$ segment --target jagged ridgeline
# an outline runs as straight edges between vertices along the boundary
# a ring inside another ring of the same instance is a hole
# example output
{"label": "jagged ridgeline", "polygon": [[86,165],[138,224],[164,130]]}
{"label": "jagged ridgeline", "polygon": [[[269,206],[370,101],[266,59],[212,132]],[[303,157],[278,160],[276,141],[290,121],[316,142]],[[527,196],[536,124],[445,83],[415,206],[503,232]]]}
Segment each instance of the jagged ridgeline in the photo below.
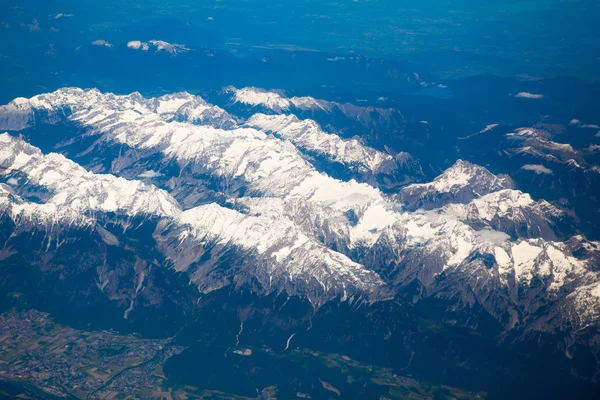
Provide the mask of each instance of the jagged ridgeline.
{"label": "jagged ridgeline", "polygon": [[[104,319],[98,325],[170,335],[180,331],[183,342],[222,328],[222,341],[231,337],[231,329],[245,330],[246,340],[289,347],[291,338],[307,345],[334,346],[338,352],[353,352],[370,361],[407,369],[439,379],[468,380],[470,368],[463,365],[467,358],[481,368],[487,361],[470,347],[464,336],[476,332],[483,348],[495,352],[499,343],[516,352],[503,361],[498,354],[496,373],[521,363],[517,348],[535,343],[535,359],[590,379],[599,372],[597,331],[600,314],[599,242],[589,241],[577,230],[577,220],[568,210],[520,191],[510,177],[460,159],[429,183],[419,158],[400,149],[377,145],[377,141],[348,135],[348,127],[357,130],[404,123],[400,112],[302,97],[288,98],[276,91],[227,88],[215,96],[218,106],[185,92],[147,99],[138,93],[123,96],[73,88],[16,100],[0,108],[0,164],[0,190],[3,293],[24,292],[35,304],[56,304],[54,312],[75,315],[78,323],[90,323],[95,309]],[[344,336],[326,318],[341,325],[358,320],[369,330],[335,344],[331,332]],[[462,349],[428,371],[429,346],[442,352],[451,347],[455,337]],[[207,329],[202,310],[225,309],[223,319]],[[584,366],[571,361],[582,353],[589,361]],[[458,369],[450,378],[442,372],[448,365]],[[450,329],[446,340],[437,337],[441,329]]]}

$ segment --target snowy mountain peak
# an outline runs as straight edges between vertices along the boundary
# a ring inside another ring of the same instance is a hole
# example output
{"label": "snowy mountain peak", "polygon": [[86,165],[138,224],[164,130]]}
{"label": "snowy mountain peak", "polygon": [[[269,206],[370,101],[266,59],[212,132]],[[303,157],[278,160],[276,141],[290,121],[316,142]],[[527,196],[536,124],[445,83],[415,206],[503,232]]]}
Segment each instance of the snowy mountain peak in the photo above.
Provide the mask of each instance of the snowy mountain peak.
{"label": "snowy mountain peak", "polygon": [[247,87],[240,89],[230,86],[225,88],[223,92],[232,94],[234,102],[248,105],[254,107],[259,106],[277,113],[288,111],[291,107],[305,111],[314,111],[319,110],[330,113],[335,106],[335,103],[317,99],[309,96],[296,97],[287,97],[282,90],[266,90],[254,87]]}
{"label": "snowy mountain peak", "polygon": [[277,91],[269,91],[253,87],[249,87],[238,89],[230,85],[223,90],[226,92],[232,93],[234,97],[234,101],[237,102],[252,106],[261,106],[276,112],[281,112],[287,110],[292,104],[287,98]]}
{"label": "snowy mountain peak", "polygon": [[469,185],[478,184],[485,185],[485,193],[490,193],[501,188],[514,188],[514,184],[508,176],[497,176],[493,174],[484,167],[476,165],[464,160],[458,159],[451,167],[444,171],[441,175],[434,179],[433,183],[436,189],[440,191],[450,191],[464,188]]}
{"label": "snowy mountain peak", "polygon": [[458,160],[454,165],[446,170],[439,176],[429,183],[410,185],[402,189],[398,195],[398,199],[405,204],[407,208],[413,210],[422,207],[426,209],[437,208],[449,203],[467,203],[476,198],[503,189],[514,189],[514,183],[510,177],[503,175],[496,176],[483,167],[475,165],[463,160]]}

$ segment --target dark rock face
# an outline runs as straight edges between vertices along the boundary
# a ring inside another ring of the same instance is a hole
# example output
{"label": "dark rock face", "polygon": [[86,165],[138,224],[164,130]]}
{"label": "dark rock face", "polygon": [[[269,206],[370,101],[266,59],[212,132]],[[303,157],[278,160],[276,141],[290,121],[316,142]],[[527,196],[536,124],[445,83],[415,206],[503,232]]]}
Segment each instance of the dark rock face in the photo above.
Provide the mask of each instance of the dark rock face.
{"label": "dark rock face", "polygon": [[138,329],[147,333],[165,335],[172,334],[192,313],[198,293],[185,279],[167,268],[156,257],[153,239],[147,234],[152,232],[153,221],[125,221],[139,224],[137,229],[129,233],[134,240],[119,234],[125,224],[123,219],[111,218],[86,227],[77,227],[66,225],[47,226],[19,221],[17,226],[7,221],[2,227],[11,235],[3,237],[2,263],[3,267],[2,293],[20,292],[24,296],[21,300],[31,306],[51,312],[68,323],[79,325],[89,325],[99,328],[115,328],[127,331]]}

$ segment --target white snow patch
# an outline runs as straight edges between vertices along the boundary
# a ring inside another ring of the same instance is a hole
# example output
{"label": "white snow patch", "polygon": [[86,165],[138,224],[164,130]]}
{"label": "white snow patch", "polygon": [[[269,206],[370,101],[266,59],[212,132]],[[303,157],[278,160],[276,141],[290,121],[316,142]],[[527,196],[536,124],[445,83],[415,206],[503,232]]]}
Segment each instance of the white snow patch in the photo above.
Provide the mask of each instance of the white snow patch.
{"label": "white snow patch", "polygon": [[519,243],[512,246],[512,253],[514,265],[515,277],[517,281],[522,278],[529,281],[531,277],[531,269],[535,260],[543,250],[541,247],[533,245],[527,241],[524,240]]}
{"label": "white snow patch", "polygon": [[231,88],[234,94],[235,101],[253,106],[261,105],[278,112],[286,110],[291,106],[290,100],[278,93],[273,91],[267,91],[251,87],[240,89]]}
{"label": "white snow patch", "polygon": [[512,260],[511,259],[507,252],[503,248],[498,246],[499,247],[495,247],[494,252],[494,254],[496,261],[499,265],[504,266],[510,264]]}

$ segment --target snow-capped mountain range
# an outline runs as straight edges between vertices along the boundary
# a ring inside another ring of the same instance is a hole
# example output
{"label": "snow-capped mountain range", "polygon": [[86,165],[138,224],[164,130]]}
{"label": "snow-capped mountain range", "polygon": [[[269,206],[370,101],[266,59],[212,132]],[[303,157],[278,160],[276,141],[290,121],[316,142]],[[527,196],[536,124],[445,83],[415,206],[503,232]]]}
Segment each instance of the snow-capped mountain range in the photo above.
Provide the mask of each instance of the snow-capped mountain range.
{"label": "snow-capped mountain range", "polygon": [[[402,129],[406,123],[404,115],[396,109],[318,99],[310,96],[288,96],[281,90],[266,90],[254,87],[237,88],[230,86],[223,89],[221,93],[225,104],[243,116],[250,116],[256,113],[277,114],[286,113],[298,116],[302,119],[313,119],[327,121],[326,128],[341,133],[351,135],[356,134],[360,136],[360,140],[377,142],[378,132],[384,131],[389,134]],[[420,178],[417,173],[414,178]]]}
{"label": "snow-capped mountain range", "polygon": [[[20,178],[12,178],[11,186],[2,185],[3,209],[17,224],[25,218],[43,227],[62,225],[94,225],[99,213],[116,213],[128,217],[153,216],[162,218],[156,233],[160,248],[163,241],[168,242],[164,250],[176,270],[186,271],[202,257],[203,247],[212,242],[212,266],[218,265],[218,254],[214,247],[235,248],[246,253],[242,259],[248,268],[268,270],[255,273],[257,277],[267,277],[270,281],[262,282],[266,291],[272,290],[272,281],[280,281],[277,291],[287,287],[285,280],[315,282],[320,286],[310,292],[318,293],[320,288],[328,297],[348,292],[367,294],[384,285],[376,274],[304,235],[289,221],[282,219],[275,225],[270,219],[247,215],[213,204],[203,205],[183,211],[175,200],[165,191],[139,181],[125,179],[108,174],[96,174],[88,171],[59,154],[53,153],[44,155],[36,148],[7,134],[1,134],[0,158],[5,172]],[[23,200],[19,194],[27,195],[28,185],[41,186],[51,194],[40,204]],[[203,290],[214,290],[214,280],[209,276],[202,276],[200,269],[189,273]],[[292,294],[297,291],[292,284],[287,290]],[[48,236],[48,246],[52,245],[53,236]],[[54,237],[57,246],[60,239]]]}
{"label": "snow-capped mountain range", "polygon": [[[385,189],[395,188],[423,178],[423,174],[418,162],[409,154],[405,152],[398,153],[393,156],[366,146],[356,138],[344,139],[337,135],[324,132],[316,122],[309,119],[300,121],[295,115],[275,115],[255,114],[245,122],[247,126],[253,127],[290,141],[302,152],[314,158],[310,161],[314,164],[322,160],[329,165],[343,164],[344,168],[360,181]],[[326,167],[326,172],[330,172]]]}
{"label": "snow-capped mountain range", "polygon": [[[275,115],[236,116],[187,92],[146,99],[138,93],[123,96],[72,87],[26,99],[21,97],[0,108],[0,129],[12,132],[0,136],[0,167],[5,184],[1,187],[2,211],[18,225],[23,217],[40,227],[99,224],[104,232],[116,229],[105,221],[113,214],[127,218],[148,217],[155,219],[152,236],[169,269],[185,272],[202,293],[233,284],[251,284],[259,293],[282,292],[305,297],[318,305],[332,299],[366,299],[379,302],[403,293],[416,283],[420,288],[413,301],[430,297],[451,302],[454,310],[479,306],[508,329],[548,332],[577,330],[597,325],[600,314],[600,272],[596,266],[600,245],[577,235],[572,215],[554,205],[517,190],[510,177],[492,174],[488,169],[460,160],[430,183],[408,184],[424,179],[416,159],[401,149],[388,153],[368,147],[360,141],[324,131],[315,121],[284,114],[292,106],[329,110],[340,105],[310,98],[286,98],[275,92],[234,89],[237,101],[270,109]],[[63,132],[46,150],[48,139],[45,130]]]}
{"label": "snow-capped mountain range", "polygon": [[340,112],[349,117],[352,117],[368,126],[371,113],[375,113],[384,117],[392,117],[404,120],[402,113],[392,108],[387,108],[368,106],[359,106],[349,103],[343,103],[319,99],[309,96],[299,96],[288,97],[282,91],[274,90],[266,90],[253,87],[237,88],[230,86],[223,89],[223,92],[230,95],[232,102],[267,110],[277,113],[288,112],[294,109],[305,111],[322,111],[327,113]]}

